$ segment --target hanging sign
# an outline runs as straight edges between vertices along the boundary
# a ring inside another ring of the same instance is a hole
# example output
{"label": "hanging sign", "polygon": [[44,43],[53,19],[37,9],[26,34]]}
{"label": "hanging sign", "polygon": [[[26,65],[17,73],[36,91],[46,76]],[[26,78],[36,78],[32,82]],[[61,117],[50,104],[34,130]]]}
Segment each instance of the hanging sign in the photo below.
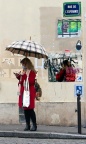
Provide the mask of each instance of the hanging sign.
{"label": "hanging sign", "polygon": [[81,16],[81,2],[66,2],[64,3],[63,4],[63,15],[64,17],[68,17]]}

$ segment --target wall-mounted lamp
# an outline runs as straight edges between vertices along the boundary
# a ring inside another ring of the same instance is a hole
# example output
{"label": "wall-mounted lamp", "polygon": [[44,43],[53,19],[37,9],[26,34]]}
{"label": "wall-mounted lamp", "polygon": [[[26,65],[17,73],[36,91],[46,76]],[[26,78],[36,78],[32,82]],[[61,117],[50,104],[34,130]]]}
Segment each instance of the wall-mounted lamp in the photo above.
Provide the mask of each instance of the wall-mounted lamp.
{"label": "wall-mounted lamp", "polygon": [[76,44],[76,50],[80,50],[81,48],[82,47],[81,42],[79,39]]}

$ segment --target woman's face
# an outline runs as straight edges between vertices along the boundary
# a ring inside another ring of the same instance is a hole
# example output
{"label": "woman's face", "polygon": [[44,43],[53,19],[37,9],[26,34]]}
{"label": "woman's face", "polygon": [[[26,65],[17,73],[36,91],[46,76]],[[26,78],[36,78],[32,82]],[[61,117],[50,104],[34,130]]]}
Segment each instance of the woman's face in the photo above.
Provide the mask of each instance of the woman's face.
{"label": "woman's face", "polygon": [[25,65],[23,63],[22,65],[22,69],[25,70],[27,69]]}

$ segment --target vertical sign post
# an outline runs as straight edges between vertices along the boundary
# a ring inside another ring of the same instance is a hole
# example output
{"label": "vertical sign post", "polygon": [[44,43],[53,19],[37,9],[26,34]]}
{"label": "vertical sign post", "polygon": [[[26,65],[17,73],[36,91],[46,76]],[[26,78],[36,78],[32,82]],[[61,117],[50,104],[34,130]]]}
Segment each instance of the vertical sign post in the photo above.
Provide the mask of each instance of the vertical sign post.
{"label": "vertical sign post", "polygon": [[77,94],[77,108],[78,112],[77,110],[78,122],[78,133],[81,134],[81,100],[80,102],[81,99],[80,94]]}

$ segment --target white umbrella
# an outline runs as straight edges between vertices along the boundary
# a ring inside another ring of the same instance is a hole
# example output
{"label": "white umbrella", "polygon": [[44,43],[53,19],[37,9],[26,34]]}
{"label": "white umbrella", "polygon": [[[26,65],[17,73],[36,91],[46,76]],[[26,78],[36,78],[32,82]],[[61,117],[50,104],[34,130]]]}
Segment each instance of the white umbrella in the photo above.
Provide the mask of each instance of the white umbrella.
{"label": "white umbrella", "polygon": [[48,55],[44,47],[41,45],[33,41],[26,40],[22,40],[20,41],[16,41],[12,43],[12,44],[7,46],[6,49],[7,50],[13,53],[14,54],[18,54],[31,57],[40,58],[38,59],[43,58],[48,58]]}

